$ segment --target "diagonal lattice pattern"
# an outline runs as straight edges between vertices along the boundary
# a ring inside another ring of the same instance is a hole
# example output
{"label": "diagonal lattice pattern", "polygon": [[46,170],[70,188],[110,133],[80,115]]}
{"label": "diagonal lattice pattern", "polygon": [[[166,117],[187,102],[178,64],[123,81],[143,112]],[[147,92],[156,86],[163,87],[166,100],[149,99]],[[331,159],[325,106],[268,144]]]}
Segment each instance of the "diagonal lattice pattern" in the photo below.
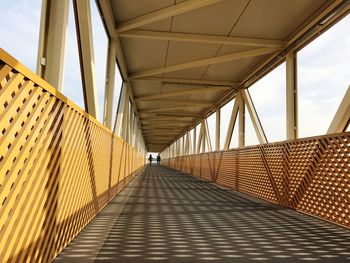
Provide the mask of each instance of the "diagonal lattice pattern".
{"label": "diagonal lattice pattern", "polygon": [[80,231],[124,186],[144,163],[144,158],[134,149],[74,104],[48,84],[0,49],[0,249],[0,262],[50,262]]}
{"label": "diagonal lattice pattern", "polygon": [[[162,164],[179,170],[177,163],[179,159],[195,159],[191,167],[185,171],[190,170],[192,175],[258,197],[271,202],[280,204],[345,226],[350,228],[350,132],[307,138],[291,141],[254,146],[224,151],[185,156],[163,160]],[[208,166],[214,164],[214,169],[210,170]],[[214,162],[207,161],[214,158]]]}

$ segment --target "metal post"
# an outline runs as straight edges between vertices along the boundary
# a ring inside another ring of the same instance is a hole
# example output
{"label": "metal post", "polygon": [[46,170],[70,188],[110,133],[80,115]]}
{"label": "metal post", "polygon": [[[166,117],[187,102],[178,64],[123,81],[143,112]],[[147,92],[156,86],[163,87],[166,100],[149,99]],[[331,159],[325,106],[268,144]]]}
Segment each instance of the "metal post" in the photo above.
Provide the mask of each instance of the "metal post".
{"label": "metal post", "polygon": [[111,129],[112,127],[113,104],[114,102],[115,80],[115,76],[116,54],[116,40],[112,39],[109,39],[108,60],[107,59],[106,81],[105,89],[104,110],[104,116],[103,121],[106,126]]}
{"label": "metal post", "polygon": [[69,0],[42,0],[41,16],[39,40],[37,62],[36,73],[57,89],[57,90],[62,91],[63,78],[66,43],[66,39],[68,24]]}
{"label": "metal post", "polygon": [[297,64],[296,60],[297,60],[295,52],[289,52],[286,57],[286,115],[287,113],[286,120],[286,140],[298,139],[298,115],[297,92]]}
{"label": "metal post", "polygon": [[240,93],[236,99],[238,99],[239,107],[239,120],[238,118],[239,124],[239,147],[244,147],[245,145],[245,104],[243,98],[241,94]]}

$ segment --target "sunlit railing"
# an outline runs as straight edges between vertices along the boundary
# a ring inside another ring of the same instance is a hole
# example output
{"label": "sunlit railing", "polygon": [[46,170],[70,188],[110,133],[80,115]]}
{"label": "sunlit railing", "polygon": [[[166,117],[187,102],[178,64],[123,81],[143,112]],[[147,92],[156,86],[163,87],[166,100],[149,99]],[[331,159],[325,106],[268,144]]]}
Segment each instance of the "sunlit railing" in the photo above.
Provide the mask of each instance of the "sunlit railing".
{"label": "sunlit railing", "polygon": [[133,148],[106,128],[36,75],[0,49],[0,262],[50,262],[80,231],[128,182],[144,164],[144,157]]}
{"label": "sunlit railing", "polygon": [[315,137],[283,142],[208,153],[178,157],[163,160],[162,164],[207,180],[266,200],[271,202],[280,204],[317,217],[345,226],[350,228],[350,132],[338,134]]}

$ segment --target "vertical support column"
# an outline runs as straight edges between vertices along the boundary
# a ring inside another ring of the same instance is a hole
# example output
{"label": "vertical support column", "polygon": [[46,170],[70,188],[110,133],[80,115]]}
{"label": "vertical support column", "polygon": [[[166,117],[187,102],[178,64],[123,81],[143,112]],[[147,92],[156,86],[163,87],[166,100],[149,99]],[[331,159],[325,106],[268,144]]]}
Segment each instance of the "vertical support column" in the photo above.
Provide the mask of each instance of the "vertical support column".
{"label": "vertical support column", "polygon": [[208,146],[208,151],[210,151],[211,153],[212,149],[212,144],[210,135],[209,131],[208,122],[206,118],[205,121],[205,130],[206,142]]}
{"label": "vertical support column", "polygon": [[113,104],[114,102],[115,80],[115,76],[116,54],[116,40],[114,39],[109,39],[109,45],[107,62],[106,79],[105,91],[104,106],[104,111],[103,122],[107,127],[111,129],[112,127]]}
{"label": "vertical support column", "polygon": [[57,90],[62,91],[63,78],[66,43],[66,39],[68,24],[69,0],[42,0],[40,30],[37,61],[36,73],[57,89]]}
{"label": "vertical support column", "polygon": [[196,154],[196,139],[197,141],[196,135],[197,137],[196,131],[196,127],[198,126],[195,126],[193,130],[193,145],[192,154]]}
{"label": "vertical support column", "polygon": [[90,0],[73,0],[76,24],[78,44],[81,71],[86,111],[91,115],[96,118],[98,114],[97,93],[96,89],[95,70],[95,66],[93,46],[92,33],[92,27],[90,5]]}
{"label": "vertical support column", "polygon": [[183,135],[182,139],[181,137],[182,143],[182,151],[181,155],[185,155],[186,154],[185,151],[186,153],[185,148],[185,136],[187,135]]}
{"label": "vertical support column", "polygon": [[205,120],[202,120],[202,125],[201,123],[202,129],[201,127],[202,131],[202,152],[205,152],[206,150],[206,129]]}
{"label": "vertical support column", "polygon": [[114,131],[117,135],[122,136],[123,126],[123,119],[126,117],[124,116],[128,113],[125,113],[125,104],[128,103],[128,87],[126,83],[127,82],[123,82],[121,90],[121,93],[119,101],[117,113],[116,118]]}
{"label": "vertical support column", "polygon": [[241,92],[237,95],[239,96],[235,99],[238,99],[239,115],[238,113],[239,120],[238,118],[239,124],[239,147],[244,147],[245,145],[245,105]]}
{"label": "vertical support column", "polygon": [[297,92],[297,60],[295,52],[289,52],[286,57],[286,115],[287,113],[286,120],[286,140],[298,139],[298,115]]}
{"label": "vertical support column", "polygon": [[220,150],[220,128],[221,116],[220,109],[216,110],[216,131],[215,146],[215,150],[218,151]]}
{"label": "vertical support column", "polygon": [[123,119],[122,126],[122,137],[126,142],[130,143],[130,128],[129,130],[130,124],[129,126],[130,121],[130,117],[129,102],[129,96],[127,96],[127,101],[125,102],[124,109]]}

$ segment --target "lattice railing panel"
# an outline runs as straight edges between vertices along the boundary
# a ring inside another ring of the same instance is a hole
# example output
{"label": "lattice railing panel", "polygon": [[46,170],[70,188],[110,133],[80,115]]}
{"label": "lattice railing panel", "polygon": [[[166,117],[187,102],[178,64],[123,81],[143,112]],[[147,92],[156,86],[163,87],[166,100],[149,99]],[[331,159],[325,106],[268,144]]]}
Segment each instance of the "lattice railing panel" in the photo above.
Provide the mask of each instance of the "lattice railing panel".
{"label": "lattice railing panel", "polygon": [[208,154],[209,153],[203,153],[200,155],[201,161],[201,178],[205,179],[209,181],[212,181],[212,167],[214,164],[214,160],[213,156]]}
{"label": "lattice railing panel", "polygon": [[229,151],[215,152],[216,173],[217,178],[216,182],[221,185],[236,189],[238,169],[237,156],[237,151],[230,150],[232,151]]}
{"label": "lattice railing panel", "polygon": [[270,201],[277,202],[277,199],[268,176],[261,154],[260,148],[256,147],[250,147],[246,148],[240,149],[239,154],[239,189],[243,192],[251,194],[255,196],[262,197]]}
{"label": "lattice railing panel", "polygon": [[50,262],[114,196],[131,176],[144,164],[144,158],[132,148],[79,108],[48,84],[0,49],[0,191],[0,262]]}
{"label": "lattice railing panel", "polygon": [[347,135],[341,135],[339,136],[320,138],[319,141],[319,153],[316,157],[317,161],[310,163],[310,170],[312,170],[312,175],[307,183],[308,187],[297,205],[297,209],[301,210],[310,214],[314,214],[320,217],[326,218],[327,220],[334,221],[340,224],[350,225],[350,137]]}
{"label": "lattice railing panel", "polygon": [[[249,147],[232,150],[200,154],[191,156],[195,161],[192,174],[199,177],[202,169],[208,170],[209,160],[214,159],[214,178],[201,176],[210,181],[277,203],[345,226],[350,227],[350,132],[338,134],[321,136]],[[206,156],[207,161],[203,163]],[[191,158],[187,156],[183,158]]]}
{"label": "lattice railing panel", "polygon": [[201,177],[201,155],[196,155],[194,156],[193,169],[193,175],[197,177]]}

